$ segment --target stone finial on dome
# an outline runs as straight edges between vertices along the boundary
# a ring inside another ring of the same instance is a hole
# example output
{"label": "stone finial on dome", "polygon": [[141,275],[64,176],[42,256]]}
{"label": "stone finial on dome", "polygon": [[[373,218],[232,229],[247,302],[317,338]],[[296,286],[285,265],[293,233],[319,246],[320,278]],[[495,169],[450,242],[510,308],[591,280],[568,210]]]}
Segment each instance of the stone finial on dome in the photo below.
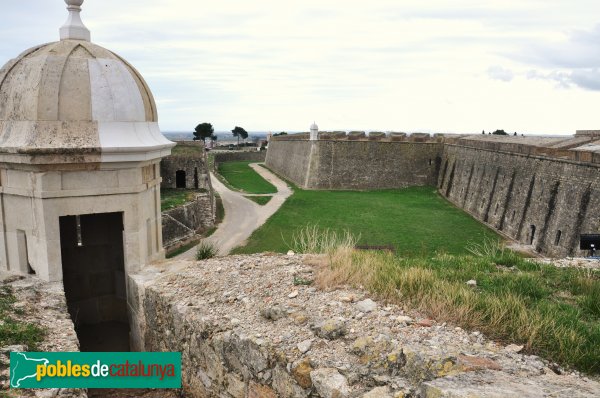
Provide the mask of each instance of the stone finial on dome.
{"label": "stone finial on dome", "polygon": [[69,14],[67,21],[60,29],[60,40],[76,40],[91,41],[90,31],[86,28],[82,21],[80,16],[81,6],[84,0],[65,0]]}

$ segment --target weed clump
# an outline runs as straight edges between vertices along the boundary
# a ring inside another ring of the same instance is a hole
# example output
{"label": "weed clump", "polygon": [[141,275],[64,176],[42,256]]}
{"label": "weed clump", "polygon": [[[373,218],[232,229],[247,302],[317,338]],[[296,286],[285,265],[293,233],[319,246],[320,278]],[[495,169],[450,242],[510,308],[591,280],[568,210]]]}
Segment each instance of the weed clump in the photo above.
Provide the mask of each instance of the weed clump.
{"label": "weed clump", "polygon": [[329,254],[342,248],[353,249],[360,239],[360,234],[358,237],[354,235],[347,229],[340,233],[328,228],[322,229],[317,225],[310,225],[310,224],[292,233],[291,243],[287,245],[290,249],[298,253],[309,254]]}
{"label": "weed clump", "polygon": [[206,241],[202,241],[197,247],[196,254],[196,259],[198,260],[202,260],[209,259],[214,257],[218,254],[218,250],[214,244]]}

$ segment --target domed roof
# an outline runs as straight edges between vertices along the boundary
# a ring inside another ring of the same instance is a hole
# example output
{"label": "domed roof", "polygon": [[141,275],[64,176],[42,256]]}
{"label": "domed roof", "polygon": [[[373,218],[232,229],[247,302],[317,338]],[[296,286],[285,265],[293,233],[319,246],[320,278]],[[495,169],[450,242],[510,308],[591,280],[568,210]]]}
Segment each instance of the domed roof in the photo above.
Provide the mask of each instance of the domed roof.
{"label": "domed roof", "polygon": [[313,122],[313,123],[310,128],[312,130],[317,130],[319,129],[316,123],[317,122]]}
{"label": "domed roof", "polygon": [[152,95],[140,74],[130,65],[114,53],[90,42],[78,40],[65,40],[29,49],[0,69],[0,120],[21,121],[88,121],[111,122],[157,122],[156,106]]}
{"label": "domed roof", "polygon": [[89,41],[89,32],[78,17],[82,0],[66,0],[70,14],[67,24],[61,28],[61,41],[34,47],[7,63],[0,71],[0,153],[52,154],[61,153],[102,153],[102,161],[126,161],[147,160],[167,155],[174,144],[162,136],[158,127],[156,106],[151,92],[141,75],[123,59],[114,53]]}

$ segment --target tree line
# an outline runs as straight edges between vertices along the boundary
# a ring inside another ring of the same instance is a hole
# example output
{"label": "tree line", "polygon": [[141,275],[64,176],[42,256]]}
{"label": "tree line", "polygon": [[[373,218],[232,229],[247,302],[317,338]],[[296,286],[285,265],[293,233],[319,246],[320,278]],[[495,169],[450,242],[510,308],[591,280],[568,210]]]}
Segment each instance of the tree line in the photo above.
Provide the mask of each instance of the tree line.
{"label": "tree line", "polygon": [[[205,144],[208,137],[213,141],[217,141],[217,137],[214,133],[214,129],[211,123],[200,123],[195,128],[193,133],[194,137],[193,140],[202,140]],[[237,145],[239,146],[240,137],[243,141],[248,138],[248,134],[246,130],[242,127],[236,126],[231,132],[234,137],[237,137],[238,143]]]}

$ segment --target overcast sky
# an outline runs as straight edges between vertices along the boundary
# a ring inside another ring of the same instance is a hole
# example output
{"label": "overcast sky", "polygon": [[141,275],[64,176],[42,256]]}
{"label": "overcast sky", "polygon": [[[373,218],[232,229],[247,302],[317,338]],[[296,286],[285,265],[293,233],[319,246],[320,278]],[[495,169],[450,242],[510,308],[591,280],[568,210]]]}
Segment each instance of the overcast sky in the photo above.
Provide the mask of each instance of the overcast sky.
{"label": "overcast sky", "polygon": [[[231,130],[236,124],[250,131],[307,130],[314,119],[322,130],[344,129],[470,133],[499,129],[529,133],[570,134],[579,129],[600,129],[600,0],[503,0],[499,1],[463,0],[208,0],[85,0],[81,17],[92,33],[92,41],[122,55],[140,71],[150,85],[158,105],[160,125],[163,131],[191,131],[198,122],[212,122],[217,130]],[[29,47],[58,39],[58,28],[64,23],[67,14],[63,0],[0,0],[0,63],[4,63]]]}

